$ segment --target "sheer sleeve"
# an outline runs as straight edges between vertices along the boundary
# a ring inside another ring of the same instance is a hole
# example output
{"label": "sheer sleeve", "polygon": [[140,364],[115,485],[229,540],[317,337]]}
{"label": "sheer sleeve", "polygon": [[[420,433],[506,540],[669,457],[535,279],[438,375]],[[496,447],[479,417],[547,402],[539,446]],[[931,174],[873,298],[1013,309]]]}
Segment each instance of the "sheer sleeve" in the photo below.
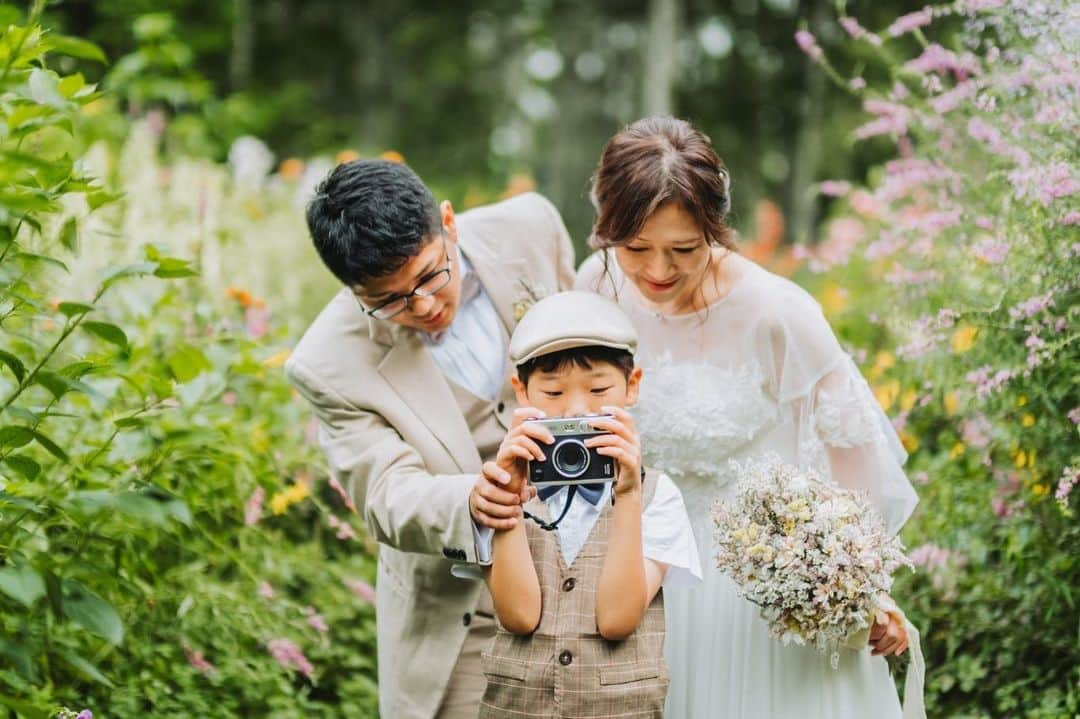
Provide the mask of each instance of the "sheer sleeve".
{"label": "sheer sleeve", "polygon": [[805,292],[793,286],[777,302],[780,315],[769,322],[765,350],[773,372],[772,389],[781,405],[789,408],[797,431],[797,454],[800,464],[813,468],[840,485],[866,495],[882,516],[890,532],[898,532],[914,509],[918,498],[903,470],[906,454],[892,425],[876,401],[867,383],[853,361],[841,347],[816,302]]}

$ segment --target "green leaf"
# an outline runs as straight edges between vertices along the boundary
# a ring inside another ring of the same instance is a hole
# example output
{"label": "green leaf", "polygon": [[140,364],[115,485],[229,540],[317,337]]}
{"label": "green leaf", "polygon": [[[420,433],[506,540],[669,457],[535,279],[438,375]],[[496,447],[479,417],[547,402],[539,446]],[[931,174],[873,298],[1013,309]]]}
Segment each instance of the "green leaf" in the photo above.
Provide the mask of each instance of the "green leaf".
{"label": "green leaf", "polygon": [[25,367],[19,358],[8,352],[0,350],[0,362],[7,366],[21,385],[26,373]]}
{"label": "green leaf", "polygon": [[115,686],[99,669],[90,662],[82,657],[68,650],[60,650],[58,653],[61,658],[72,667],[89,679],[110,687]]}
{"label": "green leaf", "polygon": [[101,189],[86,193],[86,198],[88,205],[91,210],[96,210],[104,205],[115,201],[124,195],[121,193],[111,193]]}
{"label": "green leaf", "polygon": [[[19,252],[14,257],[30,264],[47,264],[69,272],[69,268],[61,261],[54,258],[36,254],[23,252]],[[47,205],[43,210],[48,210]],[[4,202],[2,199],[0,203]]]}
{"label": "green leaf", "polygon": [[57,459],[65,463],[69,461],[67,453],[48,437],[39,431],[33,430],[32,432],[37,443]]}
{"label": "green leaf", "polygon": [[29,80],[30,97],[37,103],[61,110],[68,110],[68,103],[59,91],[59,77],[55,72],[35,67],[31,72]]}
{"label": "green leaf", "polygon": [[33,682],[38,681],[38,675],[30,652],[23,646],[12,641],[0,640],[0,656],[6,657],[12,664],[20,675]]}
{"label": "green leaf", "polygon": [[166,361],[167,365],[178,382],[184,383],[193,379],[201,373],[212,368],[211,363],[200,350],[190,345],[181,345]]}
{"label": "green leaf", "polygon": [[108,269],[105,273],[103,279],[103,285],[107,288],[117,281],[128,277],[143,276],[153,273],[157,267],[157,263],[153,262],[141,262]]}
{"label": "green leaf", "polygon": [[107,58],[101,48],[89,41],[76,37],[57,35],[50,35],[43,42],[54,52],[81,59],[108,64]]}
{"label": "green leaf", "polygon": [[54,618],[58,621],[62,619],[63,595],[60,579],[52,571],[46,570],[44,578],[49,605]]}
{"label": "green leaf", "polygon": [[39,573],[31,567],[25,565],[21,567],[8,567],[0,568],[0,591],[29,608],[39,599],[45,595],[46,591],[45,585]]}
{"label": "green leaf", "polygon": [[52,708],[46,709],[25,701],[12,698],[0,694],[0,704],[12,710],[18,715],[27,719],[48,719]]}
{"label": "green leaf", "polygon": [[38,371],[33,380],[37,384],[48,390],[53,396],[57,400],[61,399],[71,388],[69,380],[51,372],[45,371]]}
{"label": "green leaf", "polygon": [[125,417],[114,420],[114,426],[122,429],[144,427],[146,423],[146,419],[142,417]]}
{"label": "green leaf", "polygon": [[66,221],[61,230],[59,237],[61,244],[70,251],[76,251],[78,244],[78,223],[76,218],[72,217]]}
{"label": "green leaf", "polygon": [[110,603],[99,597],[81,585],[73,582],[65,582],[65,588],[69,591],[63,602],[63,612],[65,616],[92,633],[115,645],[122,643],[124,633],[123,624],[119,615]]}
{"label": "green leaf", "polygon": [[32,481],[41,471],[41,466],[34,460],[22,455],[8,455],[2,461],[27,479]]}
{"label": "green leaf", "polygon": [[161,258],[158,262],[158,267],[154,272],[155,276],[162,278],[179,278],[196,276],[199,274],[190,265],[189,261],[175,258]]}
{"label": "green leaf", "polygon": [[34,440],[34,432],[28,428],[16,425],[10,425],[8,426],[0,427],[0,448],[5,447],[18,448],[24,446]]}
{"label": "green leaf", "polygon": [[184,526],[190,527],[193,520],[190,509],[186,503],[177,499],[168,502],[164,504],[164,508],[168,515]]}
{"label": "green leaf", "polygon": [[66,316],[69,317],[73,317],[91,312],[96,308],[92,305],[74,302],[61,302],[58,306],[58,310]]}
{"label": "green leaf", "polygon": [[121,348],[128,348],[128,340],[125,333],[118,327],[110,323],[87,321],[80,324],[81,328]]}

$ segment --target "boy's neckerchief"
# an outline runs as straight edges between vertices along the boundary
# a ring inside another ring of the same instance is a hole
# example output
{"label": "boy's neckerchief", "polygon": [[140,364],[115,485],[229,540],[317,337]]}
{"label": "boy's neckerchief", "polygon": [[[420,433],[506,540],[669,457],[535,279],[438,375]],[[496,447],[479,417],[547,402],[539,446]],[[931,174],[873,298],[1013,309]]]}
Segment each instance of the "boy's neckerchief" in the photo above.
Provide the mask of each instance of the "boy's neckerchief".
{"label": "boy's neckerchief", "polygon": [[[567,514],[576,494],[580,492],[583,498],[595,506],[598,506],[603,490],[603,483],[592,483],[588,484],[577,484],[567,485],[567,498],[560,514],[555,520],[549,523],[523,509],[524,517],[530,519],[546,532],[555,530]],[[542,502],[556,493],[562,485],[548,485],[538,490],[538,497]],[[641,480],[643,485],[645,478],[645,468],[641,467]],[[612,505],[616,499],[613,490],[611,496]]]}

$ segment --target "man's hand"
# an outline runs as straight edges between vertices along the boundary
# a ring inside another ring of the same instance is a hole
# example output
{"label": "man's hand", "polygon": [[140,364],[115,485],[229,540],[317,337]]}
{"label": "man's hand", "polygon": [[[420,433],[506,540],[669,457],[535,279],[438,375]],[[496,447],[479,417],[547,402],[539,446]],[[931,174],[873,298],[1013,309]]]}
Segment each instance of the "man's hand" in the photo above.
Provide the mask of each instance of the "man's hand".
{"label": "man's hand", "polygon": [[876,656],[893,654],[898,656],[908,649],[909,637],[902,621],[898,616],[892,613],[887,613],[887,622],[874,624],[869,635],[869,643],[873,648],[872,654]]}
{"label": "man's hand", "polygon": [[586,446],[597,449],[597,453],[616,459],[618,471],[614,492],[616,497],[641,491],[641,448],[633,418],[626,410],[620,407],[606,406],[601,409],[606,413],[611,414],[612,418],[590,418],[590,423],[594,428],[609,432],[608,434],[591,437],[584,441]]}
{"label": "man's hand", "polygon": [[541,418],[545,416],[543,412],[534,408],[524,407],[515,411],[510,430],[500,447],[495,460],[485,463],[482,473],[475,483],[469,499],[470,513],[477,524],[499,530],[513,528],[522,513],[521,506],[534,496],[535,490],[527,481],[527,465],[530,460],[543,460],[545,456],[539,444],[553,444],[554,438],[545,427],[524,422],[528,419]]}

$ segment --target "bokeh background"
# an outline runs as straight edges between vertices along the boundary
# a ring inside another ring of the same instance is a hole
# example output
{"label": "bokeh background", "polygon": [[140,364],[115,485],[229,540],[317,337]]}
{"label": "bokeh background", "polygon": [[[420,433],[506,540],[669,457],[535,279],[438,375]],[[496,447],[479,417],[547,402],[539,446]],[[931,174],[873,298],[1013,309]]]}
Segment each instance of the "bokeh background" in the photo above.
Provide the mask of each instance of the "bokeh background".
{"label": "bokeh background", "polygon": [[[689,118],[709,135],[731,171],[739,251],[812,291],[904,441],[921,505],[901,535],[918,570],[898,576],[893,594],[923,632],[930,717],[1080,717],[1080,567],[1075,484],[1080,480],[1080,169],[1080,6],[1070,1],[966,0],[938,3],[769,0],[606,2],[343,2],[339,0],[66,0],[0,5],[0,585],[0,712],[21,716],[377,716],[373,545],[351,500],[325,473],[309,412],[281,374],[291,346],[338,287],[310,247],[302,210],[315,184],[338,162],[365,156],[406,162],[459,211],[527,191],[541,191],[560,208],[582,261],[592,221],[588,181],[605,140],[626,123],[653,112]],[[892,664],[901,686],[906,660]]]}

